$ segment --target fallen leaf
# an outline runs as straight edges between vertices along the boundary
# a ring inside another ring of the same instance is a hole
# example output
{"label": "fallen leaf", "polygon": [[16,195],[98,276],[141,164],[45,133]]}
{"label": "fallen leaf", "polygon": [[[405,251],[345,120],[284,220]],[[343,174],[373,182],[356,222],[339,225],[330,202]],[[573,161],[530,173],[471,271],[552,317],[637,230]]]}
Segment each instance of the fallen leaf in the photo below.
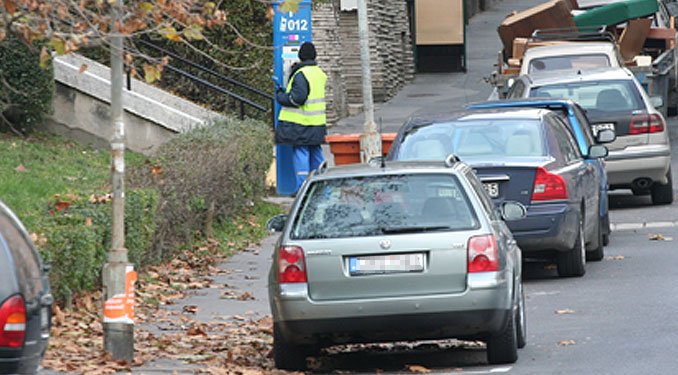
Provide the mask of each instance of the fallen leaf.
{"label": "fallen leaf", "polygon": [[85,72],[88,68],[88,65],[86,64],[81,64],[80,68],[79,69],[79,73],[81,74]]}
{"label": "fallen leaf", "polygon": [[190,313],[195,314],[199,310],[198,306],[194,305],[185,305],[184,307],[183,305],[182,311],[185,313]]}
{"label": "fallen leaf", "polygon": [[654,241],[671,241],[673,240],[672,237],[665,237],[664,235],[660,234],[649,234],[648,237],[649,240]]}
{"label": "fallen leaf", "polygon": [[559,310],[555,310],[557,311],[555,313],[559,315],[568,314],[574,314],[575,312],[575,310],[569,309],[563,309]]}
{"label": "fallen leaf", "polygon": [[417,365],[406,365],[408,371],[415,373],[429,373],[432,371],[431,370],[423,366]]}
{"label": "fallen leaf", "polygon": [[93,221],[91,217],[87,217],[85,220],[85,226],[89,227],[93,225]]}
{"label": "fallen leaf", "polygon": [[566,346],[575,345],[576,343],[576,341],[574,340],[562,340],[558,342],[559,347],[560,346]]}
{"label": "fallen leaf", "polygon": [[253,300],[255,299],[253,295],[252,294],[248,292],[244,292],[244,293],[237,297],[237,299],[242,301],[247,300]]}
{"label": "fallen leaf", "polygon": [[21,164],[15,168],[15,171],[20,172],[26,172],[26,168],[25,167],[23,164]]}
{"label": "fallen leaf", "polygon": [[609,256],[605,258],[608,260],[621,260],[625,259],[625,257],[621,255],[618,255],[614,256]]}

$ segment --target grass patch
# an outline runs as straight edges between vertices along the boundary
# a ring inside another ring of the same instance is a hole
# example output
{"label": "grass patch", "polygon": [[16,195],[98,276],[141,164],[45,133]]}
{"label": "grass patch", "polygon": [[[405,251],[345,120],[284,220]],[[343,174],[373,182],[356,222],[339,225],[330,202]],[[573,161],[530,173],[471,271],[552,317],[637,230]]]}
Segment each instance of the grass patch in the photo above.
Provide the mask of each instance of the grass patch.
{"label": "grass patch", "polygon": [[[0,180],[0,199],[13,209],[30,231],[36,231],[40,220],[44,217],[49,200],[56,194],[65,194],[76,191],[106,191],[109,184],[110,170],[110,155],[108,151],[97,150],[60,137],[42,133],[34,133],[25,138],[0,133],[0,169],[2,176]],[[130,165],[140,165],[145,159],[143,155],[127,152],[126,163]]]}
{"label": "grass patch", "polygon": [[273,216],[284,213],[283,208],[276,204],[264,201],[260,201],[246,207],[240,215],[231,221],[215,225],[214,235],[216,240],[220,243],[220,248],[226,255],[230,255],[238,250],[243,249],[251,244],[264,238],[268,233],[266,227],[266,222]]}

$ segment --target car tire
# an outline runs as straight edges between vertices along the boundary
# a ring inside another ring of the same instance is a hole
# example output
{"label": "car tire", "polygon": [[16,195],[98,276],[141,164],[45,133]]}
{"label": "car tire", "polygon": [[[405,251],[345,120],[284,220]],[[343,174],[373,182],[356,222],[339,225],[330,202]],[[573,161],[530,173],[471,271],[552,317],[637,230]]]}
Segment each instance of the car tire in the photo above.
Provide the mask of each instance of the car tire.
{"label": "car tire", "polygon": [[667,184],[654,184],[651,189],[651,197],[653,205],[658,205],[671,204],[674,198],[672,182],[672,175],[670,167],[667,176],[668,181]]}
{"label": "car tire", "polygon": [[600,218],[596,231],[596,239],[597,243],[596,248],[590,251],[587,251],[586,258],[587,261],[601,261],[604,257],[604,236],[603,232],[604,220]]}
{"label": "car tire", "polygon": [[513,363],[517,361],[518,355],[517,351],[518,347],[518,335],[515,324],[516,318],[515,308],[511,308],[510,311],[511,315],[503,330],[492,336],[487,341],[487,359],[490,364],[500,364]]}
{"label": "car tire", "polygon": [[518,311],[516,315],[517,348],[524,348],[526,345],[527,332],[527,328],[525,306],[525,301],[523,287],[521,282],[519,286],[518,305]]}
{"label": "car tire", "polygon": [[277,324],[274,324],[273,331],[273,354],[275,367],[282,370],[295,371],[304,371],[306,368],[306,360],[307,352],[304,347],[287,342],[282,336],[278,327]]}
{"label": "car tire", "polygon": [[579,226],[577,235],[573,249],[569,251],[558,253],[557,266],[559,276],[564,277],[579,277],[585,275],[586,253],[584,233],[583,210],[579,218]]}

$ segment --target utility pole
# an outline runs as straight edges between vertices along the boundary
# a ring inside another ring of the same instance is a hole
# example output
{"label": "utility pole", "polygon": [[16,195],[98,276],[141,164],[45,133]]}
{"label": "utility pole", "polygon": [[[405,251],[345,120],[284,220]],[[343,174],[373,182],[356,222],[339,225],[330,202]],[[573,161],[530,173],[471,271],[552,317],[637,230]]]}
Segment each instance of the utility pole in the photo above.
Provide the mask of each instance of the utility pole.
{"label": "utility pole", "polygon": [[366,163],[372,158],[377,157],[382,155],[381,146],[381,135],[377,132],[377,128],[374,119],[374,110],[371,73],[370,64],[369,31],[367,8],[367,0],[358,0],[358,19],[362,72],[363,108],[365,117],[364,128],[364,132],[360,138],[361,162]]}
{"label": "utility pole", "polygon": [[112,22],[110,43],[111,53],[111,93],[110,112],[114,133],[111,140],[111,154],[112,158],[111,173],[112,196],[111,247],[108,253],[108,260],[103,269],[104,303],[104,316],[103,320],[104,334],[104,349],[116,360],[125,360],[131,363],[134,355],[134,333],[133,319],[134,285],[136,277],[128,261],[127,250],[125,246],[124,215],[124,198],[125,140],[122,97],[123,91],[123,53],[124,45],[122,31],[118,28],[122,25],[123,0],[114,0],[112,4]]}

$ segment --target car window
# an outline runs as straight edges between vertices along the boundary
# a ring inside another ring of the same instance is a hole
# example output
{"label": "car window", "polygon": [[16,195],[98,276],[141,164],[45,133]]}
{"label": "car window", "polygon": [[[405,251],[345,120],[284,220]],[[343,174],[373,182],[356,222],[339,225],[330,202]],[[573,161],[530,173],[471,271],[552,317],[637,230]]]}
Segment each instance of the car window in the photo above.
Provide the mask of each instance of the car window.
{"label": "car window", "polygon": [[539,120],[509,118],[485,120],[469,120],[440,123],[414,128],[403,136],[402,142],[395,156],[396,160],[444,160],[448,155],[453,153],[461,158],[502,158],[536,156],[545,156],[545,149],[543,144],[542,127]]}
{"label": "car window", "polygon": [[4,242],[6,242],[16,265],[16,271],[19,279],[19,283],[25,299],[34,299],[42,290],[42,283],[40,265],[38,260],[31,246],[15,225],[13,220],[3,213],[0,213],[0,236]]}
{"label": "car window", "polygon": [[522,98],[524,94],[525,88],[525,83],[521,80],[516,80],[511,88],[509,93],[506,98]]}
{"label": "car window", "polygon": [[603,81],[579,82],[545,85],[531,88],[530,97],[554,97],[570,99],[574,101],[587,110],[593,110],[606,112],[621,111],[631,111],[643,108],[643,102],[634,85],[632,80],[607,80]]}
{"label": "car window", "polygon": [[438,230],[466,230],[478,227],[477,218],[466,193],[455,176],[447,174],[401,174],[395,175],[338,178],[315,181],[309,186],[295,217],[290,238],[295,239],[312,239],[368,236]]}
{"label": "car window", "polygon": [[547,121],[551,124],[551,128],[555,136],[558,146],[566,164],[570,164],[579,160],[582,158],[581,154],[572,137],[572,135],[564,123],[556,117],[548,116]]}
{"label": "car window", "polygon": [[584,55],[570,55],[535,58],[529,61],[528,74],[540,72],[559,70],[584,69],[588,69],[602,67],[610,67],[611,65],[610,61],[607,55],[603,54],[588,54]]}

